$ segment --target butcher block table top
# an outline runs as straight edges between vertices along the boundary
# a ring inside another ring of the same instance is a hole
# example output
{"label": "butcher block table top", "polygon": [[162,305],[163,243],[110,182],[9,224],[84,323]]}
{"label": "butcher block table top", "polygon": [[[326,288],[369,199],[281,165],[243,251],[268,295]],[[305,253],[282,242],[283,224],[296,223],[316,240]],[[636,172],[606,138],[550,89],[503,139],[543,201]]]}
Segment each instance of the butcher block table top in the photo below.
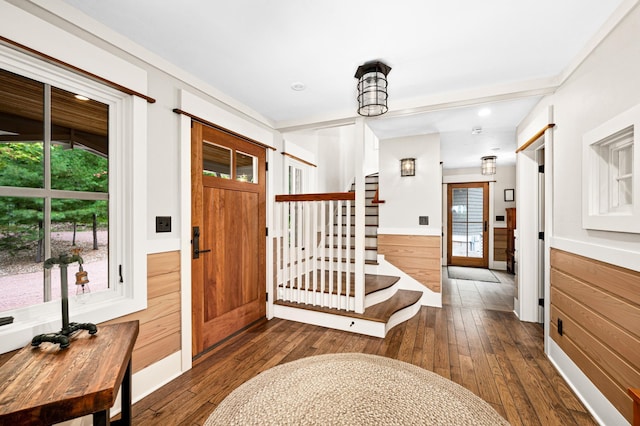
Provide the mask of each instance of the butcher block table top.
{"label": "butcher block table top", "polygon": [[[131,356],[139,330],[138,320],[116,324],[99,326],[97,334],[89,335],[86,330],[80,331],[72,336],[71,345],[66,349],[59,349],[58,344],[44,343],[37,347],[29,345],[22,349],[0,368],[0,424],[32,425],[51,424],[94,413],[94,419],[102,417],[109,425],[109,410],[115,402],[120,385],[123,384],[123,398],[127,386],[126,392],[130,400],[131,384]],[[131,408],[124,405],[128,402],[123,400],[123,413]]]}

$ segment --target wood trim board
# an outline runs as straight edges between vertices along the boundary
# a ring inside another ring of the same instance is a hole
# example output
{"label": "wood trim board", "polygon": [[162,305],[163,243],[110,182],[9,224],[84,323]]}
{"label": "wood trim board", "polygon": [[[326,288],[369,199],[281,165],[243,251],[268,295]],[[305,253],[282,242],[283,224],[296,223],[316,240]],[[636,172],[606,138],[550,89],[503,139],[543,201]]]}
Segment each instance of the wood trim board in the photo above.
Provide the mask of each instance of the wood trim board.
{"label": "wood trim board", "polygon": [[147,258],[147,296],[148,300],[147,309],[97,325],[98,326],[136,320],[140,322],[140,332],[134,348],[132,360],[133,373],[137,372],[165,358],[181,349],[181,336],[180,255],[179,250],[161,253],[149,254]]}
{"label": "wood trim board", "polygon": [[403,271],[434,292],[439,293],[441,290],[441,236],[398,235],[384,234],[378,234],[378,253],[384,255],[386,260]]}
{"label": "wood trim board", "polygon": [[551,309],[550,332],[551,337],[624,417],[631,422],[633,418],[633,403],[627,389],[640,387],[640,272],[634,271],[561,250],[552,248],[550,257],[551,273]]}

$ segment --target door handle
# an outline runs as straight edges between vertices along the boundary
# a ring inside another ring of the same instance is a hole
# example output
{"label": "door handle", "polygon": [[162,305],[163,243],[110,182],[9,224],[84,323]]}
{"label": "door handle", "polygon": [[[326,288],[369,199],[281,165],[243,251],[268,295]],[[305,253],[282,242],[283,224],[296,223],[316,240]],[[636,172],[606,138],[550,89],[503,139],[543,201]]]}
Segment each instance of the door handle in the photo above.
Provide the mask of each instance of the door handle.
{"label": "door handle", "polygon": [[200,250],[199,245],[199,243],[200,231],[198,226],[194,226],[196,227],[193,227],[193,235],[192,239],[193,251],[192,259],[199,259],[200,252],[201,253],[211,252],[211,249],[206,249]]}

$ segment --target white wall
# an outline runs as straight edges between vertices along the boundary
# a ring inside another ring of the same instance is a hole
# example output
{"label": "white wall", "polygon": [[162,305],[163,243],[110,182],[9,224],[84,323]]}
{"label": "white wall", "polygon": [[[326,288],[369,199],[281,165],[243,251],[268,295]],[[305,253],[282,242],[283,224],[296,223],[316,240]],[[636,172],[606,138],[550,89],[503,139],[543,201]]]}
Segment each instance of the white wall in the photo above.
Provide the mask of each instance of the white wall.
{"label": "white wall", "polygon": [[[148,137],[149,143],[147,163],[148,177],[148,192],[147,203],[148,209],[147,236],[153,246],[162,251],[177,249],[179,244],[181,216],[178,199],[179,189],[179,169],[176,160],[179,156],[179,145],[176,141],[178,136],[178,116],[172,117],[168,113],[178,105],[177,97],[178,93],[170,78],[163,73],[151,71],[149,75],[149,91],[157,102],[148,107]],[[170,216],[172,220],[172,233],[155,233],[155,216]]]}
{"label": "white wall", "polygon": [[[548,123],[548,107],[552,105],[555,124],[551,157],[552,167],[552,185],[551,212],[552,220],[550,246],[638,271],[640,267],[640,234],[586,230],[582,226],[582,138],[585,133],[632,107],[640,103],[640,45],[639,41],[640,9],[637,4],[621,22],[562,84],[555,94],[545,97],[521,124],[518,130],[518,140],[521,145]],[[625,424],[619,413],[594,386],[588,386],[589,380],[552,340],[545,348],[550,359],[580,396],[585,404],[602,424]],[[548,165],[549,157],[545,146],[545,161]],[[545,273],[548,288],[548,264]]]}
{"label": "white wall", "polygon": [[[379,206],[379,233],[384,234],[405,233],[409,235],[441,235],[442,220],[441,205],[441,188],[442,180],[440,164],[440,136],[436,134],[415,136],[382,140],[379,142],[380,198],[386,202]],[[416,175],[412,177],[400,177],[400,160],[404,158],[416,158]],[[429,226],[419,225],[419,216],[429,216]]]}
{"label": "white wall", "polygon": [[[640,102],[640,46],[638,35],[640,24],[640,10],[637,6],[618,27],[595,50],[558,90],[554,95],[545,99],[527,119],[519,130],[519,141],[526,141],[533,130],[531,123],[541,117],[546,118],[546,105],[553,104],[555,122],[554,135],[553,172],[554,176],[553,217],[554,241],[558,244],[569,244],[582,247],[584,254],[615,263],[622,259],[613,252],[625,251],[633,253],[637,256],[640,252],[640,234],[635,234],[586,230],[582,228],[582,197],[581,160],[582,138],[585,133]],[[636,257],[634,262],[626,262],[626,267],[640,269],[640,258]]]}
{"label": "white wall", "polygon": [[353,158],[355,146],[355,134],[353,125],[343,126],[343,127],[320,130],[317,131],[318,140],[317,144],[318,160],[318,192],[341,192],[349,190],[350,187],[354,180],[355,172],[355,168]]}

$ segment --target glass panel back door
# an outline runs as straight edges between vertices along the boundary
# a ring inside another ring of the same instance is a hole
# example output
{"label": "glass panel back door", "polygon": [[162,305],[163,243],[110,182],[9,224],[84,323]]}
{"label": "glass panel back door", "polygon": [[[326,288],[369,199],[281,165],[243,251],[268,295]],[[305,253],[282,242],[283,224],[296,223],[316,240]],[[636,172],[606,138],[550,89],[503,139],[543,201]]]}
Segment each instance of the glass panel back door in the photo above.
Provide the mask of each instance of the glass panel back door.
{"label": "glass panel back door", "polygon": [[479,183],[448,184],[448,265],[483,267],[488,267],[488,183],[478,182]]}

